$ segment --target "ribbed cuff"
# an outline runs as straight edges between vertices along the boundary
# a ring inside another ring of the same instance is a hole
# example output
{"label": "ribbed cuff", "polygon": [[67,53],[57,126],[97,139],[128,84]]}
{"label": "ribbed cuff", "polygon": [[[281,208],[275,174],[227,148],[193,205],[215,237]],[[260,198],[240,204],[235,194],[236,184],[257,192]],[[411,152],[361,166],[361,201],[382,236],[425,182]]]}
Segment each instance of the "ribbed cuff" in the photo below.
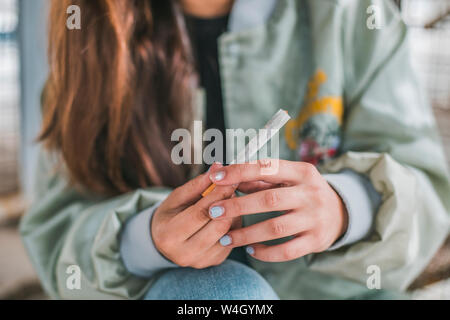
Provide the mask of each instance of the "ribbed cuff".
{"label": "ribbed cuff", "polygon": [[155,247],[151,234],[151,220],[156,209],[159,207],[160,203],[157,203],[156,205],[134,216],[127,221],[121,236],[120,245],[120,253],[125,266],[130,273],[142,277],[150,277],[155,273],[162,269],[176,267],[178,266],[171,262],[162,255]]}
{"label": "ribbed cuff", "polygon": [[338,193],[345,205],[348,213],[348,227],[346,233],[337,240],[327,251],[335,250],[344,246],[352,244],[365,238],[370,234],[373,224],[376,212],[381,202],[381,197],[366,177],[348,169],[336,174],[327,174],[323,176],[334,189]]}

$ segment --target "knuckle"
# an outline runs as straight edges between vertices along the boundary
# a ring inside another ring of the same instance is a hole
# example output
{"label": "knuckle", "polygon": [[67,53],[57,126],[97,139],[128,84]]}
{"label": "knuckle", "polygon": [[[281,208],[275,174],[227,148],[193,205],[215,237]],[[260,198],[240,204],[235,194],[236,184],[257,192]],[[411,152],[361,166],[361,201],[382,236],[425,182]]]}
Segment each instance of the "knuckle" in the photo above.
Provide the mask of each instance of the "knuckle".
{"label": "knuckle", "polygon": [[229,234],[233,241],[233,246],[239,246],[251,243],[250,242],[248,236],[245,230],[241,230],[239,231],[230,232]]}
{"label": "knuckle", "polygon": [[154,222],[153,222],[151,227],[152,231],[152,235],[155,239],[159,239],[163,238],[165,233],[164,230],[165,229],[162,225],[161,223],[156,223],[156,218]]}
{"label": "knuckle", "polygon": [[189,267],[191,266],[191,262],[189,258],[190,257],[185,256],[181,256],[174,260],[173,260],[175,263],[181,267]]}
{"label": "knuckle", "polygon": [[239,177],[244,177],[245,175],[244,165],[237,165],[231,168],[230,169],[231,172],[236,172],[236,175],[237,173]]}
{"label": "knuckle", "polygon": [[239,202],[238,198],[233,199],[229,200],[229,208],[231,209],[231,213],[235,215],[239,215],[242,211],[242,207],[240,201]]}
{"label": "knuckle", "polygon": [[167,249],[171,247],[171,243],[170,238],[163,234],[159,234],[159,235],[155,237],[155,241],[157,241],[159,247],[163,249]]}
{"label": "knuckle", "polygon": [[238,216],[242,211],[242,206],[239,200],[239,198],[234,198],[224,202],[223,206],[225,207],[225,211],[228,217],[229,216]]}
{"label": "knuckle", "polygon": [[211,244],[211,241],[207,241],[209,240],[207,238],[199,240],[198,241],[195,247],[197,248],[194,250],[204,250],[208,248]]}
{"label": "knuckle", "polygon": [[313,231],[316,230],[320,230],[322,227],[322,223],[321,218],[317,215],[312,215],[310,222],[309,229]]}
{"label": "knuckle", "polygon": [[209,213],[209,209],[205,207],[201,206],[197,206],[197,214],[198,220],[202,221],[206,219],[210,219]]}
{"label": "knuckle", "polygon": [[276,219],[273,219],[273,220],[269,222],[270,233],[274,236],[276,237],[280,237],[284,235],[286,232],[287,228],[285,224],[281,222]]}
{"label": "knuckle", "polygon": [[206,267],[207,266],[202,263],[195,263],[191,266],[193,269],[200,270],[206,268]]}
{"label": "knuckle", "polygon": [[315,207],[319,207],[323,205],[324,204],[324,200],[323,195],[320,191],[320,188],[317,186],[313,185],[309,187],[311,204],[312,205]]}
{"label": "knuckle", "polygon": [[271,190],[266,192],[265,193],[263,199],[263,205],[267,206],[268,208],[272,208],[276,207],[279,203],[280,201],[280,197],[277,191],[275,190]]}
{"label": "knuckle", "polygon": [[327,249],[328,245],[328,241],[326,235],[321,232],[317,232],[314,237],[315,239],[315,244],[316,252],[319,252],[324,250]]}
{"label": "knuckle", "polygon": [[192,190],[199,190],[201,188],[201,184],[200,181],[199,181],[195,179],[196,180],[192,180],[190,186],[188,187]]}
{"label": "knuckle", "polygon": [[309,185],[309,188],[311,192],[314,196],[319,196],[321,192],[321,186],[319,186],[319,185],[314,183]]}
{"label": "knuckle", "polygon": [[227,199],[231,197],[234,193],[234,191],[235,191],[233,187],[226,186],[220,188],[219,195],[220,199]]}
{"label": "knuckle", "polygon": [[282,250],[282,255],[283,259],[288,260],[292,260],[296,258],[298,250],[292,246],[285,246]]}
{"label": "knuckle", "polygon": [[173,240],[172,239],[165,230],[166,229],[158,226],[154,228],[153,233],[153,237],[156,244],[162,249],[168,249],[172,248],[172,244]]}
{"label": "knuckle", "polygon": [[312,163],[306,162],[305,165],[305,171],[312,173],[316,170],[316,168]]}
{"label": "knuckle", "polygon": [[304,163],[304,165],[302,169],[301,168],[303,176],[303,177],[307,179],[313,178],[316,173],[317,169],[316,168],[313,164],[309,163]]}
{"label": "knuckle", "polygon": [[226,189],[228,188],[221,188],[220,192],[219,190],[219,195],[220,199],[224,199],[229,197],[230,195],[230,191]]}
{"label": "knuckle", "polygon": [[179,188],[174,189],[168,196],[161,204],[161,206],[157,209],[156,213],[157,212],[161,211],[162,208],[167,207],[169,208],[171,203],[181,196],[182,194],[182,190],[179,189],[182,187],[177,187]]}
{"label": "knuckle", "polygon": [[227,249],[223,252],[225,253],[220,257],[218,259],[214,265],[215,266],[221,265],[226,260],[227,260],[228,257],[231,252],[232,249]]}
{"label": "knuckle", "polygon": [[216,222],[215,227],[215,232],[220,235],[224,235],[230,230],[232,222],[230,221],[232,220],[224,220],[222,221],[214,221]]}
{"label": "knuckle", "polygon": [[320,207],[324,207],[325,206],[327,201],[326,201],[321,192],[317,192],[316,194],[315,201],[316,202],[316,206]]}

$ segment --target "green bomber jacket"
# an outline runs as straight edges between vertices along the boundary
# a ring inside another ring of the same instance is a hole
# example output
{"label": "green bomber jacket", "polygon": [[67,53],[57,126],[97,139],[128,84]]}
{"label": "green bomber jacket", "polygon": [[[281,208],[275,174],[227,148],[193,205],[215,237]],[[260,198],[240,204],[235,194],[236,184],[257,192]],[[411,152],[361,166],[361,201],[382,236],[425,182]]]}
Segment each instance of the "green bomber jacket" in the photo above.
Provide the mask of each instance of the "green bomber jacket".
{"label": "green bomber jacket", "polygon": [[[450,191],[448,170],[433,116],[410,62],[408,46],[408,31],[391,1],[349,0],[237,0],[231,13],[228,31],[219,38],[219,55],[225,117],[228,128],[259,128],[282,106],[293,117],[280,135],[280,159],[315,162],[325,174],[350,169],[368,177],[382,199],[370,236],[352,245],[282,263],[265,263],[250,258],[250,265],[265,277],[282,299],[342,299],[377,296],[366,287],[372,265],[380,268],[382,288],[398,291],[405,290],[424,268],[447,236],[449,229]],[[140,299],[159,275],[146,279],[131,275],[124,266],[119,250],[120,233],[126,220],[165,198],[171,190],[153,187],[110,198],[85,196],[70,186],[64,174],[54,169],[55,162],[43,152],[40,162],[34,203],[21,222],[21,233],[28,252],[46,291],[55,299]],[[81,290],[71,290],[67,283],[69,267],[76,265],[81,269]],[[270,215],[255,215],[244,218],[246,226],[265,219]],[[200,118],[204,107],[203,99],[197,99],[197,110]]]}

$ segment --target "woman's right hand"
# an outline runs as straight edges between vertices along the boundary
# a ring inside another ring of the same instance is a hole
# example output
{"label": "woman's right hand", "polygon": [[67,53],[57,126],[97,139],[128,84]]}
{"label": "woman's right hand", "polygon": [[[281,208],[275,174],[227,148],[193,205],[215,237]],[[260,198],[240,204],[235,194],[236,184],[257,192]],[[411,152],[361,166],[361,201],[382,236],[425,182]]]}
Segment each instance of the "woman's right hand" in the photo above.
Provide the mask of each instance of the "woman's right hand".
{"label": "woman's right hand", "polygon": [[211,219],[208,210],[213,202],[233,197],[236,187],[230,186],[217,187],[203,199],[201,195],[211,184],[209,174],[223,166],[219,164],[214,164],[209,172],[199,176],[173,191],[159,207],[154,214],[151,225],[151,234],[156,247],[165,257],[179,266],[200,269],[221,264],[230,254],[231,249],[221,245],[218,241],[232,229],[240,227],[241,218],[228,219],[217,221]]}

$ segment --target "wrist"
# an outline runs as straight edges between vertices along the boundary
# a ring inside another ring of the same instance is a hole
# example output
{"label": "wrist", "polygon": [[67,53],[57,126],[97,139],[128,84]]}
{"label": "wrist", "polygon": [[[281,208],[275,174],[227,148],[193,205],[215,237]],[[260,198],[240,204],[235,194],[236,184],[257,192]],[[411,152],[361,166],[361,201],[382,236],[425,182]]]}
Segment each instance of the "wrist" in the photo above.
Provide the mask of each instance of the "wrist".
{"label": "wrist", "polygon": [[176,266],[172,262],[165,258],[157,248],[150,230],[155,210],[159,207],[160,203],[157,203],[152,207],[137,214],[126,221],[123,232],[121,233],[120,246],[120,254],[126,269],[131,273],[137,276],[144,277],[149,277],[162,269]]}
{"label": "wrist", "polygon": [[381,198],[368,179],[363,175],[355,172],[349,169],[337,173],[324,175],[325,178],[340,198],[345,207],[347,214],[346,216],[347,220],[346,226],[346,231],[332,246],[329,250],[334,250],[352,244],[365,238],[370,234],[377,209],[381,201]]}

